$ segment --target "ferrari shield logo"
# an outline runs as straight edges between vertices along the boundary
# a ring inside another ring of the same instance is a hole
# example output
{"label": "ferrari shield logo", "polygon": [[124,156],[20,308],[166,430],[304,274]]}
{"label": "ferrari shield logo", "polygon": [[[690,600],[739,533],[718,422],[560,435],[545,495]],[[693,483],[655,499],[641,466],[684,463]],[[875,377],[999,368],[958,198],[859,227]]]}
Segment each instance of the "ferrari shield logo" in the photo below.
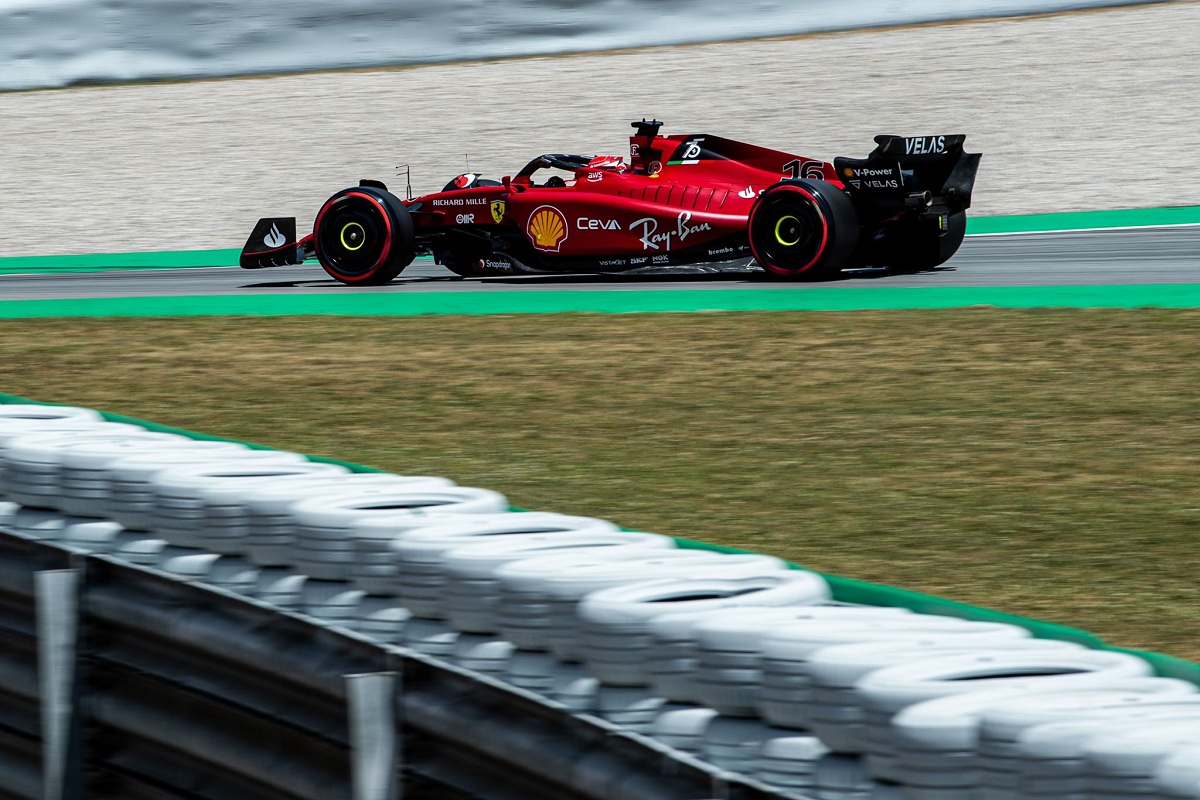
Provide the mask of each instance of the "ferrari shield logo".
{"label": "ferrari shield logo", "polygon": [[502,200],[493,200],[490,205],[491,214],[493,219],[496,224],[500,224],[503,220],[506,212],[506,203]]}

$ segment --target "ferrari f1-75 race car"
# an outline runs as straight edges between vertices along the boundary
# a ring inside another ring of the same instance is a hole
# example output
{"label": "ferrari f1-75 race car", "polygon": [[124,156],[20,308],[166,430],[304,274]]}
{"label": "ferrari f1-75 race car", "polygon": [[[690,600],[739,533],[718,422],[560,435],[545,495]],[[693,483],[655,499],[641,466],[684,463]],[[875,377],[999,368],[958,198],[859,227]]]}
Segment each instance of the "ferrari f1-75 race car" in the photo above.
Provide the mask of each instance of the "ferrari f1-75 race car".
{"label": "ferrari f1-75 race car", "polygon": [[851,267],[878,266],[910,271],[934,268],[953,256],[962,242],[980,155],[963,152],[964,135],[875,136],[876,147],[865,159],[838,157],[831,163],[705,134],[661,136],[659,121],[635,122],[628,156],[549,154],[536,157],[514,176],[494,181],[469,172],[458,176],[437,193],[403,199],[389,192],[382,182],[368,179],[332,195],[317,212],[312,233],[296,241],[296,218],[265,218],[258,221],[242,252],[239,264],[248,269],[297,264],[314,256],[329,275],[348,285],[376,285],[391,282],[417,255],[428,254],[451,271],[465,277],[524,274],[611,273],[684,265],[757,262],[768,274],[786,279],[825,279]]}

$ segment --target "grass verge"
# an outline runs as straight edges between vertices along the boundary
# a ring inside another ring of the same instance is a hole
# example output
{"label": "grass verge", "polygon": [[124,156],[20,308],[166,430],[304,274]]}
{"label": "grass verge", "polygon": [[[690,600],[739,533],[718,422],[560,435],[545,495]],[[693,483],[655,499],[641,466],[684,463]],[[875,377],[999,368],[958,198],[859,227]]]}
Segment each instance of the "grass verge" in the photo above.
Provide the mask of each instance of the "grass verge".
{"label": "grass verge", "polygon": [[46,401],[86,405],[169,425],[357,462],[398,472],[440,474],[503,491],[520,507],[604,516],[626,526],[772,553],[823,571],[884,583],[1090,630],[1117,645],[1151,649],[1195,660],[1200,654],[1190,630],[1198,597],[1190,556],[1200,525],[1200,312],[1187,310],[985,310],[737,313],[635,316],[584,315],[390,318],[233,318],[0,321],[1,391]]}

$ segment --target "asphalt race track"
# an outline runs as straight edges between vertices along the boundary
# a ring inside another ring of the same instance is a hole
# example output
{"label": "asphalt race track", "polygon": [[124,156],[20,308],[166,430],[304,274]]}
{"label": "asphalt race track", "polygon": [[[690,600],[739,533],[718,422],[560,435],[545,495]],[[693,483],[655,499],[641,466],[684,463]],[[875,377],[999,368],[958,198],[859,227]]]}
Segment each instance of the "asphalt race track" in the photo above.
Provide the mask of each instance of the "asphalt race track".
{"label": "asphalt race track", "polygon": [[[462,279],[425,259],[411,265],[394,283],[383,287],[356,288],[344,286],[327,277],[316,264],[248,272],[237,267],[223,268],[119,271],[49,275],[0,275],[0,299],[48,299],[315,293],[344,292],[499,292],[551,290],[635,290],[654,291],[755,288],[771,285],[789,291],[809,291],[814,284],[777,282],[757,272],[659,276],[571,276]],[[1200,283],[1200,226],[1020,234],[968,237],[958,254],[939,270],[914,274],[895,274],[880,270],[848,271],[838,285],[848,287],[981,287],[1074,286]]]}

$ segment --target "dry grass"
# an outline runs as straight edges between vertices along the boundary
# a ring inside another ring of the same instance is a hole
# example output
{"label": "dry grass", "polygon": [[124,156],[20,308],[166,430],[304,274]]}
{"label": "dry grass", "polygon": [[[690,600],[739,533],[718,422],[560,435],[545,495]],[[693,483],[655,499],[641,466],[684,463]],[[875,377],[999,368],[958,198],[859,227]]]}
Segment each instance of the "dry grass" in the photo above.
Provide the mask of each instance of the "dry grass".
{"label": "dry grass", "polygon": [[812,567],[1086,628],[1116,643],[1200,659],[1191,634],[1198,594],[1193,557],[1200,526],[1200,311],[984,311],[436,318],[244,318],[173,320],[49,320],[0,322],[0,391],[43,400],[87,405],[180,427],[350,460],[400,472],[445,474],[463,483],[501,489],[519,506],[605,516],[624,525],[778,554]]}

